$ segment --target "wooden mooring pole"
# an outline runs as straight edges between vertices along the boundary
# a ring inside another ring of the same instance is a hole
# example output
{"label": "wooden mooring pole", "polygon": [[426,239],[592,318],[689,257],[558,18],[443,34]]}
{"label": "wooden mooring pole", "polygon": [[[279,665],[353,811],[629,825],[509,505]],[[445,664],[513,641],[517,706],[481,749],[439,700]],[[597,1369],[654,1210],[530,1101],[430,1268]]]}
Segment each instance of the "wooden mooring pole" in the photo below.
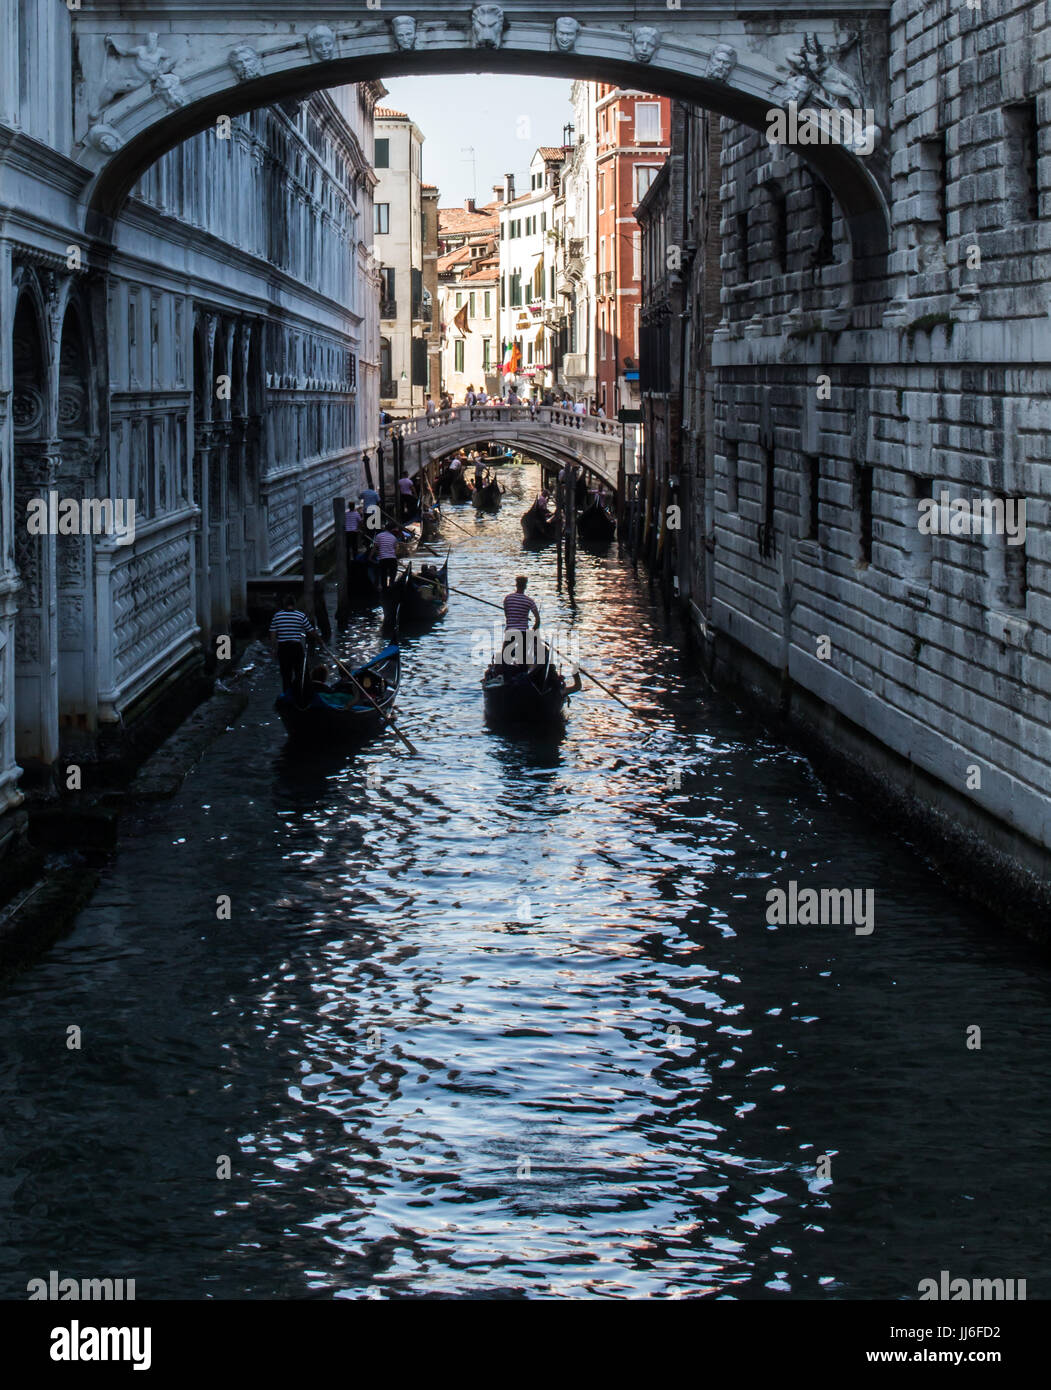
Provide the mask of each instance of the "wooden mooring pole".
{"label": "wooden mooring pole", "polygon": [[334,524],[335,566],[337,585],[337,623],[341,626],[346,623],[350,612],[348,562],[346,536],[346,516],[347,506],[344,497],[336,497],[333,502]]}
{"label": "wooden mooring pole", "polygon": [[315,555],[314,538],[314,510],[312,505],[304,505],[302,509],[302,574],[303,582],[302,607],[307,616],[313,621],[315,617],[314,586]]}

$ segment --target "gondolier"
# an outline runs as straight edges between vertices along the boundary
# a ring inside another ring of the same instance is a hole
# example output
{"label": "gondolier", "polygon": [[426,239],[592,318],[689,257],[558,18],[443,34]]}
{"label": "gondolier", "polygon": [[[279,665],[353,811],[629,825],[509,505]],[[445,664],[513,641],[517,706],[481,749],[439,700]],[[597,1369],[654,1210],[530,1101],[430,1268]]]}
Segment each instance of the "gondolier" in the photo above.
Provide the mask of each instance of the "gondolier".
{"label": "gondolier", "polygon": [[362,519],[361,514],[356,506],[351,506],[346,509],[345,518],[345,535],[348,563],[358,555]]}
{"label": "gondolier", "polygon": [[398,536],[393,526],[388,526],[377,534],[373,549],[373,553],[378,562],[381,589],[386,590],[395,582],[397,575],[397,554]]}
{"label": "gondolier", "polygon": [[505,630],[501,662],[506,665],[533,665],[537,663],[529,657],[538,657],[542,649],[535,639],[526,638],[531,617],[534,632],[539,630],[541,622],[539,609],[533,599],[525,593],[528,581],[526,576],[516,576],[516,590],[504,598]]}
{"label": "gondolier", "polygon": [[269,631],[272,649],[277,657],[281,671],[282,687],[285,692],[302,693],[306,670],[307,642],[319,640],[319,634],[310,619],[298,609],[295,598],[290,595],[284,599],[282,607],[274,616]]}

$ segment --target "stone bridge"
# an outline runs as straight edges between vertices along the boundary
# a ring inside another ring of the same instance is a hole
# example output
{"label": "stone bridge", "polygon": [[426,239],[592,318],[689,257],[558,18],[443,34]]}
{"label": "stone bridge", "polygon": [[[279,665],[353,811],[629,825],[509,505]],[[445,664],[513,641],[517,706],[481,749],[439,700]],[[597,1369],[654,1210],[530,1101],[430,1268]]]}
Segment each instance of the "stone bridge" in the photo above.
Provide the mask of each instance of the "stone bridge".
{"label": "stone bridge", "polygon": [[771,112],[796,104],[867,113],[876,146],[829,143],[802,147],[797,153],[823,175],[845,214],[859,279],[877,273],[889,246],[889,171],[885,139],[889,116],[888,1],[810,0],[775,7],[755,1],[671,4],[668,0],[529,0],[529,4],[413,3],[409,0],[270,0],[264,5],[235,0],[221,6],[205,0],[140,0],[133,8],[116,0],[74,6],[70,80],[75,94],[74,156],[85,172],[81,197],[86,231],[96,263],[103,260],[128,190],[159,154],[225,118],[329,86],[390,76],[491,71],[604,80],[683,99],[764,131]]}
{"label": "stone bridge", "polygon": [[404,468],[412,477],[424,467],[460,449],[478,448],[489,441],[506,444],[558,469],[565,463],[581,465],[616,490],[623,448],[631,459],[635,456],[634,427],[557,408],[489,405],[460,407],[431,418],[433,423],[422,417],[395,423],[404,440]]}

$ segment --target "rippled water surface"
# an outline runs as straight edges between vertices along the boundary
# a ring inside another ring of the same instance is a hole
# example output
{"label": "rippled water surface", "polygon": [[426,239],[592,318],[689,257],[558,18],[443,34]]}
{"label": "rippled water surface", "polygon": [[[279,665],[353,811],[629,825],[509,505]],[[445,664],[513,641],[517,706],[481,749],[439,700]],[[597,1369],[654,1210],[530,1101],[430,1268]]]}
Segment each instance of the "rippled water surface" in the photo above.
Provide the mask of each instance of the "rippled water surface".
{"label": "rippled water surface", "polygon": [[[563,740],[531,745],[484,729],[474,646],[493,615],[457,596],[441,628],[407,643],[400,720],[423,754],[413,760],[389,737],[357,757],[291,755],[273,708],[274,670],[258,670],[245,718],[216,743],[175,800],[126,823],[119,853],[73,933],[0,995],[0,1295],[21,1298],[31,1276],[135,1277],[138,1297],[443,1295],[913,1298],[927,1275],[1027,1277],[1030,1297],[1044,1297],[1050,993],[1047,965],[962,902],[858,805],[821,787],[803,758],[779,744],[694,672],[639,576],[617,558],[581,555],[574,607],[556,587],[554,553],[520,554],[518,520],[532,477],[507,469],[508,499],[499,518],[454,508],[452,582],[486,597],[501,597],[521,569],[547,620],[579,632],[584,659],[655,717],[643,726],[594,687],[574,699]],[[876,930],[766,924],[766,891],[788,883],[876,889]],[[343,649],[367,655],[383,641],[373,618],[356,620]],[[232,920],[216,919],[217,895],[232,897]],[[69,1025],[82,1028],[82,1051],[66,1049]],[[968,1026],[982,1028],[981,1050],[966,1048]]]}

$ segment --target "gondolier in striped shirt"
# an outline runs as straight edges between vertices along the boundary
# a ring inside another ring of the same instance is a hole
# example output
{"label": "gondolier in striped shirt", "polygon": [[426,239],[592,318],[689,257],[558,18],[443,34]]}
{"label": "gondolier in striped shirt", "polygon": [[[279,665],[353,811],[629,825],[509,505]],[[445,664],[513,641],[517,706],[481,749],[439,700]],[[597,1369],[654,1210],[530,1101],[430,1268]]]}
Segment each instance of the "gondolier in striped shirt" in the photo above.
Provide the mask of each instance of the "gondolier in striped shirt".
{"label": "gondolier in striped shirt", "polygon": [[283,690],[299,696],[303,692],[307,661],[307,641],[318,640],[319,634],[310,619],[298,609],[294,596],[290,595],[284,599],[282,608],[274,615],[269,632],[272,647],[279,662]]}
{"label": "gondolier in striped shirt", "polygon": [[546,659],[546,653],[535,637],[528,637],[530,616],[533,621],[533,633],[539,630],[541,622],[539,609],[533,599],[526,594],[527,577],[519,575],[516,579],[516,590],[504,598],[505,628],[502,659],[504,665],[533,665]]}

